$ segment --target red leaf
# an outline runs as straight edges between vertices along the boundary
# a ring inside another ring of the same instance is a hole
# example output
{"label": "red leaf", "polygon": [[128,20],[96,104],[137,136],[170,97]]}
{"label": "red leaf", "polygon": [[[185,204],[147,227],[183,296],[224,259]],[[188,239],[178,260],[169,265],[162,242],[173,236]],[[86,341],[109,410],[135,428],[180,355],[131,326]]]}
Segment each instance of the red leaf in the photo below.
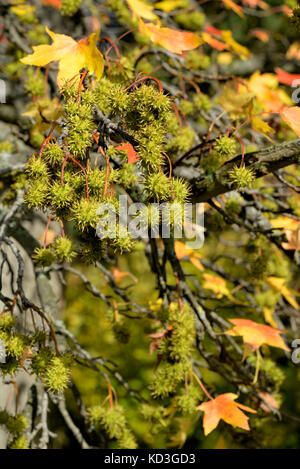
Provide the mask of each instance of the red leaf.
{"label": "red leaf", "polygon": [[115,147],[116,150],[125,151],[126,151],[128,160],[128,164],[132,164],[139,160],[139,156],[136,152],[133,147],[130,143],[120,143],[122,144],[117,147]]}
{"label": "red leaf", "polygon": [[291,74],[287,72],[282,69],[278,68],[275,69],[277,77],[277,78],[279,82],[285,84],[289,86],[291,86],[294,80],[300,80],[300,75],[298,74]]}

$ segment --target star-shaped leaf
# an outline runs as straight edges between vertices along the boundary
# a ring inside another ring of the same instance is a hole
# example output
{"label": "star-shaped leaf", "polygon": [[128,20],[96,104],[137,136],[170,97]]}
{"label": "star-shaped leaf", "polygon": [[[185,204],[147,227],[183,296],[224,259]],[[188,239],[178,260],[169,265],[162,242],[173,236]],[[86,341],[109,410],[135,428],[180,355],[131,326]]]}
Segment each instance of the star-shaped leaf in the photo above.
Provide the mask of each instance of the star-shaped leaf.
{"label": "star-shaped leaf", "polygon": [[235,326],[224,334],[235,336],[242,336],[244,343],[252,348],[252,350],[257,350],[261,345],[265,344],[285,350],[289,350],[285,343],[281,337],[280,334],[284,333],[285,331],[268,326],[263,324],[257,323],[251,320],[247,319],[228,319]]}
{"label": "star-shaped leaf", "polygon": [[22,63],[41,67],[46,65],[51,62],[55,61],[59,61],[59,69],[57,79],[58,86],[61,87],[65,81],[69,80],[76,76],[82,68],[86,67],[90,72],[95,73],[98,80],[103,73],[104,63],[102,55],[96,46],[99,36],[99,32],[93,33],[89,36],[77,42],[72,37],[62,34],[57,34],[46,28],[47,32],[53,41],[52,45],[41,45],[33,47],[34,53],[21,59]]}
{"label": "star-shaped leaf", "polygon": [[242,411],[242,410],[253,413],[257,413],[255,410],[241,404],[234,402],[238,396],[232,393],[226,393],[218,396],[214,399],[203,403],[196,408],[204,412],[203,424],[205,437],[207,435],[217,427],[221,419],[232,426],[241,428],[245,430],[249,430],[248,418]]}

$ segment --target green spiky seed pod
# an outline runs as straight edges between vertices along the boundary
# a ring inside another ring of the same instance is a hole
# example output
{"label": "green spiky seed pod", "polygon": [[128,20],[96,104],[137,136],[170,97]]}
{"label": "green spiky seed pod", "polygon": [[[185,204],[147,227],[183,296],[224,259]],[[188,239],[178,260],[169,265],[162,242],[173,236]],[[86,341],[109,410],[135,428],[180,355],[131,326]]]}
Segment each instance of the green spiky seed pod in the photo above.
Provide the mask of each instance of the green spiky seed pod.
{"label": "green spiky seed pod", "polygon": [[117,236],[112,239],[112,245],[116,251],[121,253],[128,252],[133,248],[134,242],[129,233],[124,225],[117,224],[116,231],[116,235]]}
{"label": "green spiky seed pod", "polygon": [[20,435],[20,436],[16,438],[9,444],[9,448],[13,450],[13,449],[20,450],[24,450],[29,449],[29,443],[25,436],[26,435]]}
{"label": "green spiky seed pod", "polygon": [[14,376],[15,374],[19,369],[19,360],[13,357],[9,357],[4,364],[0,363],[0,371],[3,375],[4,376],[9,375]]}
{"label": "green spiky seed pod", "polygon": [[54,262],[55,258],[55,254],[48,248],[36,248],[34,251],[33,258],[33,262],[38,266],[43,267],[47,267],[51,265]]}
{"label": "green spiky seed pod", "polygon": [[15,416],[9,416],[9,417],[6,423],[6,427],[10,434],[17,435],[24,432],[27,429],[28,425],[28,419],[23,414],[19,414]]}
{"label": "green spiky seed pod", "polygon": [[7,422],[10,416],[8,412],[4,410],[0,410],[0,425],[6,425]]}
{"label": "green spiky seed pod", "polygon": [[16,335],[10,335],[6,341],[5,342],[5,346],[6,354],[13,357],[18,358],[16,359],[20,358],[23,353],[25,345],[25,344],[23,336],[15,334]]}
{"label": "green spiky seed pod", "polygon": [[76,13],[80,6],[82,2],[82,0],[62,0],[62,3],[60,9],[61,13],[66,16],[72,16]]}
{"label": "green spiky seed pod", "polygon": [[52,248],[56,256],[60,262],[71,262],[72,260],[76,255],[72,241],[69,238],[65,237],[60,237],[55,239],[54,243],[52,244]]}
{"label": "green spiky seed pod", "polygon": [[41,72],[40,71],[36,72],[34,72],[34,70],[30,68],[27,72],[27,76],[25,82],[25,90],[32,96],[43,96],[45,92],[45,78]]}
{"label": "green spiky seed pod", "polygon": [[24,198],[25,203],[27,204],[29,208],[33,208],[37,209],[42,208],[45,206],[47,200],[48,192],[48,188],[47,183],[46,183],[42,180],[35,180],[29,187],[26,191]]}
{"label": "green spiky seed pod", "polygon": [[62,184],[58,181],[49,187],[48,200],[52,208],[56,210],[68,207],[73,203],[74,197],[74,190],[68,183]]}
{"label": "green spiky seed pod", "polygon": [[242,208],[241,202],[239,199],[232,197],[231,197],[227,199],[225,203],[225,208],[229,215],[237,215],[241,212]]}
{"label": "green spiky seed pod", "polygon": [[35,354],[32,359],[31,364],[32,369],[35,374],[39,376],[43,376],[45,374],[49,364],[51,360],[55,355],[54,351],[48,347],[46,348],[41,348],[38,353]]}
{"label": "green spiky seed pod", "polygon": [[44,381],[46,386],[50,392],[55,393],[59,393],[64,391],[67,387],[69,382],[70,376],[70,369],[66,365],[65,360],[61,357],[56,356],[51,359],[46,371],[46,376],[45,374]]}
{"label": "green spiky seed pod", "polygon": [[200,387],[193,384],[188,386],[188,390],[184,389],[181,394],[177,395],[175,398],[175,404],[178,411],[184,415],[189,414],[194,414],[196,411],[196,407],[199,401],[203,399],[204,394]]}
{"label": "green spiky seed pod", "polygon": [[42,154],[42,158],[46,160],[51,166],[59,165],[61,166],[64,160],[64,152],[62,148],[56,143],[50,142],[43,150]]}
{"label": "green spiky seed pod", "polygon": [[129,341],[130,337],[130,333],[128,328],[123,324],[119,322],[117,322],[113,324],[113,330],[115,337],[117,341],[123,344],[127,344]]}
{"label": "green spiky seed pod", "polygon": [[171,198],[171,189],[170,182],[168,178],[164,173],[159,172],[147,176],[145,183],[145,190],[147,195],[149,199],[153,199],[158,202],[158,201],[162,201],[167,200]]}
{"label": "green spiky seed pod", "polygon": [[249,169],[244,166],[238,167],[239,166],[234,166],[232,170],[229,172],[229,176],[231,180],[232,185],[236,188],[238,189],[242,189],[246,187],[251,185],[251,184],[255,179],[255,174],[253,170]]}
{"label": "green spiky seed pod", "polygon": [[212,103],[210,99],[206,94],[202,93],[197,93],[199,94],[195,94],[193,101],[195,106],[197,110],[202,110],[206,112],[210,110],[212,107]]}
{"label": "green spiky seed pod", "polygon": [[34,155],[33,155],[29,160],[26,166],[26,167],[25,171],[28,176],[29,177],[33,179],[47,179],[49,174],[47,165],[43,159],[38,156]]}
{"label": "green spiky seed pod", "polygon": [[215,141],[213,145],[214,152],[218,154],[223,160],[232,158],[235,154],[237,149],[236,141],[232,138],[227,136],[222,136]]}
{"label": "green spiky seed pod", "polygon": [[124,444],[128,443],[132,449],[136,448],[135,440],[132,434],[127,425],[127,422],[124,413],[124,409],[120,405],[116,405],[113,409],[107,408],[100,406],[94,406],[89,409],[89,418],[91,422],[95,427],[100,429],[104,428],[106,432],[111,439],[116,439],[120,447],[124,447]]}
{"label": "green spiky seed pod", "polygon": [[188,198],[190,197],[191,191],[191,190],[188,184],[184,179],[180,178],[174,178],[171,184],[174,196],[174,201],[179,203],[183,203],[187,202]]}
{"label": "green spiky seed pod", "polygon": [[16,325],[16,321],[14,317],[13,317],[9,314],[4,314],[4,315],[0,317],[0,331],[10,332]]}
{"label": "green spiky seed pod", "polygon": [[94,200],[81,199],[78,203],[77,201],[75,205],[72,209],[72,218],[75,222],[79,230],[83,231],[87,230],[91,227],[95,229],[99,221],[99,217],[97,214],[98,202]]}
{"label": "green spiky seed pod", "polygon": [[166,145],[166,152],[169,154],[183,153],[189,150],[192,146],[194,142],[195,138],[195,134],[193,130],[187,127],[183,127],[185,128],[181,128],[176,134],[175,137],[170,140]]}
{"label": "green spiky seed pod", "polygon": [[193,102],[183,99],[181,99],[179,105],[180,107],[185,116],[188,116],[193,114],[194,110],[194,106]]}
{"label": "green spiky seed pod", "polygon": [[191,364],[189,360],[188,361],[184,360],[185,361],[176,362],[172,364],[165,362],[161,363],[157,371],[156,372],[153,380],[149,387],[152,395],[155,398],[165,398],[171,393],[175,392],[177,387],[184,379],[186,373],[190,372],[191,368]]}
{"label": "green spiky seed pod", "polygon": [[197,31],[201,30],[202,27],[205,21],[205,15],[200,12],[194,11],[190,13],[183,13],[175,16],[175,20],[185,28],[186,28],[190,30]]}

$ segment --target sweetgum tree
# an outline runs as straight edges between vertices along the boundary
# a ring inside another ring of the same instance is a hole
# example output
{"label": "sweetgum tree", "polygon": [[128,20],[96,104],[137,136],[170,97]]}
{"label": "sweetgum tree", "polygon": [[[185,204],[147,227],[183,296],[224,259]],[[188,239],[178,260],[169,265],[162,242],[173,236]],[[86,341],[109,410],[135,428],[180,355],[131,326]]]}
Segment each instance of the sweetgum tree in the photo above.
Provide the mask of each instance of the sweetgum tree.
{"label": "sweetgum tree", "polygon": [[[0,170],[1,178],[0,277],[1,281],[0,348],[1,395],[0,421],[2,447],[19,449],[38,448],[238,448],[299,447],[298,352],[300,328],[298,298],[300,208],[299,203],[300,114],[297,84],[300,47],[298,40],[300,11],[295,1],[255,0],[198,2],[191,0],[160,1],[122,0],[2,0],[0,8],[1,99],[0,112]],[[203,227],[196,217],[187,217],[187,203],[204,212],[205,243],[191,244],[190,231],[200,237]],[[130,208],[134,230],[128,228],[122,217]],[[180,238],[177,232],[182,224],[186,230]]]}

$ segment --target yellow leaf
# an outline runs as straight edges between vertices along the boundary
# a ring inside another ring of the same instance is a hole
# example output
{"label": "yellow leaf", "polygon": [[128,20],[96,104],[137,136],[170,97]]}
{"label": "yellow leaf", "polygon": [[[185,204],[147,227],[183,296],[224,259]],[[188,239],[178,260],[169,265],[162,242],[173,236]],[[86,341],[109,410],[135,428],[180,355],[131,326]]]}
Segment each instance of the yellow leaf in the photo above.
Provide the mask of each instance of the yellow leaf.
{"label": "yellow leaf", "polygon": [[230,49],[238,55],[242,60],[246,60],[247,59],[252,55],[250,51],[245,47],[240,44],[234,40],[232,36],[232,32],[229,30],[226,30],[222,31],[222,38],[226,44],[230,46]]}
{"label": "yellow leaf", "polygon": [[14,14],[20,18],[32,13],[36,10],[36,8],[35,6],[23,5],[18,5],[10,7],[10,9]]}
{"label": "yellow leaf", "polygon": [[184,7],[186,2],[183,0],[164,0],[154,4],[154,8],[157,9],[161,10],[165,12],[169,12],[177,8]]}
{"label": "yellow leaf", "polygon": [[266,307],[263,307],[264,318],[266,322],[272,326],[272,327],[277,328],[277,324],[272,315],[273,311],[274,313],[274,308],[272,309],[265,306]]}
{"label": "yellow leaf", "polygon": [[258,117],[254,117],[251,121],[251,125],[254,130],[258,132],[263,134],[264,136],[270,140],[271,140],[269,136],[266,134],[271,133],[275,133],[275,130],[271,127],[269,126],[267,122],[264,121]]}
{"label": "yellow leaf", "polygon": [[296,296],[300,296],[300,294],[297,292],[285,286],[285,280],[284,278],[274,277],[268,277],[266,282],[270,285],[273,290],[280,292],[283,297],[296,309],[299,309],[299,306],[295,300],[292,296],[292,295]]}
{"label": "yellow leaf", "polygon": [[127,0],[127,2],[130,8],[136,17],[143,18],[150,21],[156,21],[160,19],[153,12],[153,7],[142,2],[143,1],[137,0]]}
{"label": "yellow leaf", "polygon": [[91,73],[95,73],[97,80],[103,74],[104,62],[102,55],[96,46],[100,32],[93,33],[86,38],[81,40],[77,43],[72,37],[61,34],[57,34],[46,28],[47,32],[53,41],[52,45],[42,45],[33,47],[34,53],[25,57],[20,61],[26,65],[44,66],[53,61],[59,61],[59,69],[57,79],[58,86],[61,87],[67,81],[75,77],[82,68],[86,67]]}
{"label": "yellow leaf", "polygon": [[280,216],[276,218],[270,220],[271,223],[274,228],[283,228],[285,229],[294,231],[299,229],[300,222],[296,220],[286,216]]}

